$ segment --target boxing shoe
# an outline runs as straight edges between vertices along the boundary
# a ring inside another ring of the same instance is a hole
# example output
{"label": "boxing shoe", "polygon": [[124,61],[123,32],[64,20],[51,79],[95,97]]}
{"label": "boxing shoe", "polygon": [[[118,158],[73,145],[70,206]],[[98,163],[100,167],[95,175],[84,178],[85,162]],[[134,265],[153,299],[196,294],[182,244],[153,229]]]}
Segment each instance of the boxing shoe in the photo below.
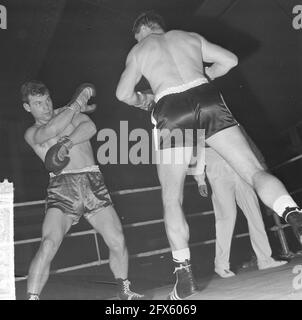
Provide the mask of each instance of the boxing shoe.
{"label": "boxing shoe", "polygon": [[124,279],[117,279],[118,288],[118,295],[117,295],[120,300],[147,300],[147,298],[145,295],[139,294],[130,290],[130,287],[131,283],[128,279],[122,280]]}
{"label": "boxing shoe", "polygon": [[180,263],[176,263],[175,269],[174,273],[176,273],[176,282],[172,291],[169,295],[168,294],[167,300],[182,300],[187,298],[199,292],[200,292],[192,273],[191,266],[189,260],[185,260],[185,262]]}
{"label": "boxing shoe", "polygon": [[219,267],[215,267],[215,271],[219,276],[223,278],[228,278],[236,276],[234,275],[236,274],[231,271],[231,270]]}
{"label": "boxing shoe", "polygon": [[302,212],[300,208],[296,207],[287,207],[284,212],[282,216],[287,223],[291,226],[295,235],[300,243],[302,244]]}
{"label": "boxing shoe", "polygon": [[95,88],[93,84],[85,83],[84,83],[76,89],[76,91],[73,97],[69,103],[68,102],[67,107],[76,108],[78,108],[80,112],[89,113],[93,112],[96,108],[95,104],[91,105],[87,105],[88,102],[90,98],[95,96],[96,92]]}

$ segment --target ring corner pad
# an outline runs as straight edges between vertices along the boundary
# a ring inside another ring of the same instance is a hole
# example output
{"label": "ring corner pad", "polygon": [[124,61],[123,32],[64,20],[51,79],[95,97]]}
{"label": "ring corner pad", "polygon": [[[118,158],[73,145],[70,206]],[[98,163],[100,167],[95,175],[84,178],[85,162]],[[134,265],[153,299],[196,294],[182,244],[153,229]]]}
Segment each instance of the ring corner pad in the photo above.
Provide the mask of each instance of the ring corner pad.
{"label": "ring corner pad", "polygon": [[15,289],[14,266],[14,215],[13,217],[14,211],[13,207],[14,195],[14,191],[13,184],[6,179],[0,183],[0,300],[16,300]]}

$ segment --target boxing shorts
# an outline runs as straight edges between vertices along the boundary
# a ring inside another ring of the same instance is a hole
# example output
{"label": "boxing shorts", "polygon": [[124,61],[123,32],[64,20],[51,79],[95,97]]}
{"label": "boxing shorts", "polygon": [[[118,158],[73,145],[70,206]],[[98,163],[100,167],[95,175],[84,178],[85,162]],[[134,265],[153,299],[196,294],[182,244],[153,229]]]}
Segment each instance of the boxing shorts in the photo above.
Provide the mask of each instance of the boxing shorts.
{"label": "boxing shorts", "polygon": [[58,175],[50,174],[50,179],[47,191],[46,206],[46,211],[51,208],[59,208],[63,213],[72,218],[73,224],[77,224],[82,215],[87,219],[89,219],[97,213],[101,213],[104,208],[113,205],[102,174],[97,166],[95,165],[90,167],[86,167],[82,169],[74,170],[64,170]]}
{"label": "boxing shorts", "polygon": [[[152,112],[151,120],[155,127],[153,130],[155,149],[161,149],[191,146],[196,146],[198,139],[198,129],[204,129],[204,138],[206,139],[218,132],[232,126],[239,125],[226,105],[220,93],[213,84],[208,82],[206,78],[201,78],[177,87],[168,88],[155,97],[156,104]],[[182,132],[183,139],[176,139],[175,136],[180,137],[179,132]]]}

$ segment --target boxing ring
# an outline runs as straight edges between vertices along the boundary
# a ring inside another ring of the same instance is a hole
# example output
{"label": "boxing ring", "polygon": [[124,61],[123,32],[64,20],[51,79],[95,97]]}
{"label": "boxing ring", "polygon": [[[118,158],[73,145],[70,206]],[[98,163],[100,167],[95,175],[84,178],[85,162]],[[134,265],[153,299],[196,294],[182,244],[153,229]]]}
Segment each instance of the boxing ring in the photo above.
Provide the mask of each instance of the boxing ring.
{"label": "boxing ring", "polygon": [[[189,197],[198,199],[197,204],[185,210],[186,217],[192,233],[190,244],[193,257],[192,261],[193,269],[201,286],[205,290],[193,298],[202,300],[213,299],[302,299],[302,285],[300,290],[299,281],[294,278],[299,276],[299,267],[302,263],[301,253],[298,249],[296,254],[292,253],[287,242],[285,231],[291,232],[289,225],[281,223],[279,217],[274,214],[274,225],[269,228],[269,233],[273,233],[277,239],[281,257],[291,260],[289,264],[275,269],[262,271],[256,270],[254,266],[250,268],[241,270],[236,277],[229,279],[223,279],[213,276],[214,242],[214,213],[211,207],[211,199],[203,199],[199,196],[195,182],[186,182],[185,187],[185,199]],[[148,220],[148,215],[140,221],[122,215],[121,219],[129,252],[129,271],[134,285],[145,292],[149,292],[154,299],[165,299],[174,282],[174,277],[171,262],[171,251],[166,238],[162,213],[160,186],[115,191],[111,193],[114,203],[121,201],[120,208],[116,207],[118,213],[126,207],[124,199],[132,200],[130,207],[147,208],[151,210],[153,218]],[[110,273],[108,255],[102,239],[89,225],[85,223],[69,231],[52,265],[50,278],[41,296],[42,299],[114,299],[115,285],[113,277]],[[15,223],[15,271],[16,295],[17,299],[25,299],[27,273],[29,263],[38,247],[41,237],[37,236],[27,239],[30,227],[16,226],[23,218],[30,221],[39,215],[39,221],[35,222],[37,227],[34,234],[40,233],[45,201],[41,200],[14,204]],[[249,233],[239,226],[234,233],[235,246],[241,247],[249,243]],[[285,162],[273,169],[283,168],[302,159],[302,154]],[[299,201],[302,193],[302,187],[291,192]],[[200,225],[207,225],[207,235],[202,235],[206,232],[200,230]],[[148,234],[157,234],[157,238],[148,241]],[[71,257],[71,252],[79,248],[78,253]],[[201,203],[204,210],[197,210]],[[78,261],[78,258],[84,259],[87,261]],[[240,284],[244,282],[244,289]],[[297,281],[296,287],[292,284]],[[133,249],[137,244],[139,248]],[[23,231],[18,233],[18,228]]]}

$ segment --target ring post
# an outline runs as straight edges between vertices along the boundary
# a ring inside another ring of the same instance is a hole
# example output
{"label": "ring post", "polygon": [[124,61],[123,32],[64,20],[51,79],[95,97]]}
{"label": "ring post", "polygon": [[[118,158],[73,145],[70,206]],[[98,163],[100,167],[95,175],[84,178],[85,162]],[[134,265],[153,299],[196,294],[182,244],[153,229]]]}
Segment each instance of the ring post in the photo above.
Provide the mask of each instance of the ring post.
{"label": "ring post", "polygon": [[9,183],[5,178],[4,182],[0,183],[0,300],[16,300],[15,291],[14,262],[14,238],[13,231],[14,233],[13,200],[13,183]]}

